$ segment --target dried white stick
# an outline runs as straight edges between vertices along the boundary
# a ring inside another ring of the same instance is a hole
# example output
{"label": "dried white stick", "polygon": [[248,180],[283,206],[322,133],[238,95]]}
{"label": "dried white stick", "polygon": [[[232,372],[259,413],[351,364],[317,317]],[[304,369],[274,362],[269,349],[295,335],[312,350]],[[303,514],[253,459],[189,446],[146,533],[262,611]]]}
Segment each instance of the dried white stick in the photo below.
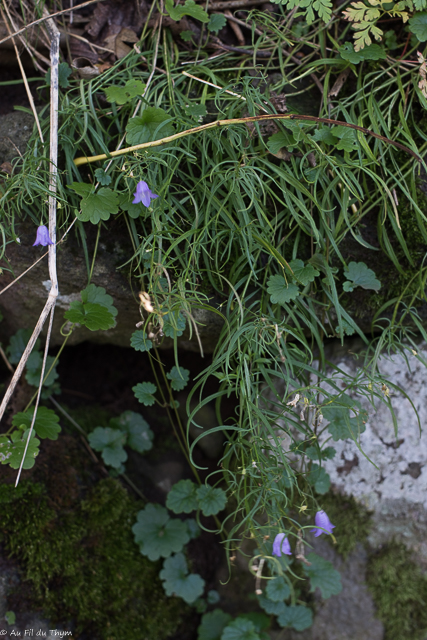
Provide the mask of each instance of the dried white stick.
{"label": "dried white stick", "polygon": [[51,89],[50,120],[50,150],[49,209],[49,235],[53,242],[49,247],[49,272],[51,283],[51,289],[43,310],[11,381],[0,406],[0,421],[3,416],[9,400],[23,371],[24,367],[47,318],[51,314],[41,374],[39,389],[30,430],[28,435],[25,449],[17,477],[16,486],[19,480],[34,425],[41,388],[43,381],[55,305],[58,294],[58,287],[56,263],[56,198],[57,176],[58,132],[58,117],[59,83],[58,73],[59,63],[59,50],[60,34],[53,20],[49,17],[46,21],[51,39]]}

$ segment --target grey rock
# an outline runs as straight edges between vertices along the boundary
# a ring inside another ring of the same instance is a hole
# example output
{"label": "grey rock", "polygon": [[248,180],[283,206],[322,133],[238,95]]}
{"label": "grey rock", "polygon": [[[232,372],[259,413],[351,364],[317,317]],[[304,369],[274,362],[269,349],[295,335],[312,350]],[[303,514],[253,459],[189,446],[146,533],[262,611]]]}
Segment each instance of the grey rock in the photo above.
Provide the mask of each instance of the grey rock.
{"label": "grey rock", "polygon": [[25,152],[27,144],[32,132],[34,124],[34,116],[20,111],[17,111],[0,117],[0,165],[5,162],[11,162],[12,160]]}

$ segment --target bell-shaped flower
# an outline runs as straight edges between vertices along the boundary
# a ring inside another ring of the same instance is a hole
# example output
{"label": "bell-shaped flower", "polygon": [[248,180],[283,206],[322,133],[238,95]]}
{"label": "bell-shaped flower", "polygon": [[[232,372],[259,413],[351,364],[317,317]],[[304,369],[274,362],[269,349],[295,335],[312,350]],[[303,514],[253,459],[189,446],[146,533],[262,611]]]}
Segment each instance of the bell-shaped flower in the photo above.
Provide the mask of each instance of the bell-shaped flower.
{"label": "bell-shaped flower", "polygon": [[284,533],[280,533],[276,535],[273,544],[273,555],[276,556],[281,557],[282,553],[288,555],[292,555],[290,544],[288,539]]}
{"label": "bell-shaped flower", "polygon": [[39,245],[43,246],[52,245],[54,244],[50,238],[48,228],[44,225],[42,225],[38,227],[37,231],[36,240],[33,246],[39,246]]}
{"label": "bell-shaped flower", "polygon": [[317,512],[315,518],[315,522],[316,528],[312,529],[311,532],[314,532],[315,537],[317,537],[324,533],[332,534],[332,530],[336,527],[330,521],[326,513],[322,510]]}
{"label": "bell-shaped flower", "polygon": [[133,194],[134,196],[133,204],[142,203],[145,207],[149,207],[152,199],[158,198],[159,196],[153,193],[150,189],[145,181],[139,181],[136,188],[136,192]]}

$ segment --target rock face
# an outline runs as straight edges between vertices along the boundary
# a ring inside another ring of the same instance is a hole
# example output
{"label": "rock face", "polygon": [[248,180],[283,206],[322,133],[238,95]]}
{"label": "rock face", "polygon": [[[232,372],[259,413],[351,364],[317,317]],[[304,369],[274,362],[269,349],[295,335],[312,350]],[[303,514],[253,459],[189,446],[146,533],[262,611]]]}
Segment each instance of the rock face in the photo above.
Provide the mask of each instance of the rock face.
{"label": "rock face", "polygon": [[[91,283],[104,288],[112,297],[118,311],[116,328],[105,331],[92,332],[85,328],[75,329],[67,344],[77,344],[87,340],[130,347],[130,338],[141,318],[139,310],[138,290],[133,282],[131,287],[124,271],[118,271],[118,266],[124,263],[133,252],[125,229],[117,222],[113,222],[102,231]],[[0,326],[0,338],[5,341],[20,328],[33,328],[46,301],[50,286],[47,257],[0,296],[0,310],[4,318]],[[59,288],[51,345],[61,345],[63,340],[60,330],[65,321],[63,315],[72,300],[80,300],[79,292],[87,286],[88,272],[82,247],[77,234],[72,229],[65,243],[58,247],[57,260]],[[45,248],[32,246],[35,239],[35,225],[30,223],[20,223],[15,226],[21,242],[7,244],[5,259],[1,262],[0,291],[27,269],[45,252]],[[194,309],[192,313],[205,352],[212,352],[222,327],[222,321],[217,314],[201,309]],[[192,351],[199,351],[198,341],[193,329],[191,338],[187,320],[187,328],[179,342],[181,348]],[[93,234],[95,227],[85,227],[90,260],[95,244]],[[166,339],[161,343],[160,348],[170,348],[174,345],[172,339]]]}
{"label": "rock face", "polygon": [[[390,358],[383,356],[379,363],[379,371],[402,391],[390,388],[390,401],[397,420],[397,433],[394,427],[391,413],[385,403],[379,403],[375,412],[369,402],[361,402],[368,413],[365,432],[360,435],[360,452],[353,440],[342,440],[332,443],[337,452],[334,459],[326,461],[324,465],[336,489],[353,497],[373,512],[373,526],[369,541],[374,548],[393,539],[404,543],[413,550],[427,563],[427,434],[425,430],[427,423],[427,370],[414,355],[408,355],[408,365],[401,355]],[[355,361],[348,357],[338,362],[338,366],[346,371],[356,371]],[[418,353],[424,359],[427,355],[427,345],[420,347]],[[409,399],[413,402],[419,416],[420,426],[413,408]]]}

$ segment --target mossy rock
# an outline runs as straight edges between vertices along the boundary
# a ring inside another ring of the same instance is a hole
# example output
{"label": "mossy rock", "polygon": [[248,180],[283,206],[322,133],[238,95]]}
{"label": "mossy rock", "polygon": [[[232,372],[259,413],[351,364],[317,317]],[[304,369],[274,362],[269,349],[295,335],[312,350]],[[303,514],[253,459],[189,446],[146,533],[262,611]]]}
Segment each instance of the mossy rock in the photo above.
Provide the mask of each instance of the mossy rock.
{"label": "mossy rock", "polygon": [[91,490],[86,499],[76,504],[73,510],[53,511],[43,484],[24,482],[16,489],[10,485],[0,485],[0,500],[2,515],[1,539],[7,550],[20,560],[27,579],[31,581],[35,596],[35,605],[43,608],[45,614],[54,621],[72,620],[78,634],[82,631],[93,633],[104,640],[163,640],[175,632],[186,610],[182,602],[166,597],[158,576],[160,563],[152,563],[140,554],[135,544],[131,530],[139,505],[127,493],[118,481],[108,478],[99,482]]}

